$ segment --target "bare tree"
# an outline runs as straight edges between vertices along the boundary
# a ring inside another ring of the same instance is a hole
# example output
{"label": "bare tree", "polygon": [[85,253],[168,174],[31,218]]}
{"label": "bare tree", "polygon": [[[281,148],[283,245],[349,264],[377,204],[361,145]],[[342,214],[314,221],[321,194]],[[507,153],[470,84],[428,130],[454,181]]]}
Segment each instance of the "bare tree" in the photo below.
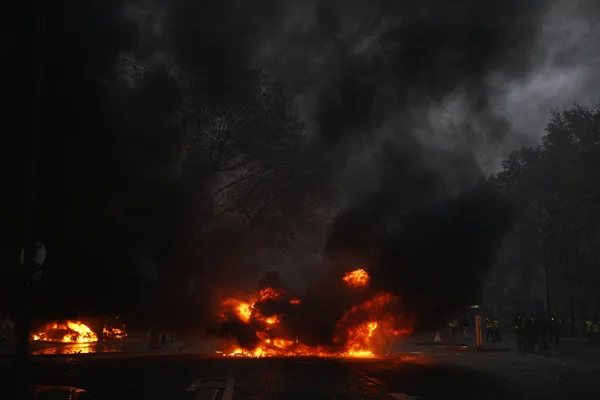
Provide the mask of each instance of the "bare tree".
{"label": "bare tree", "polygon": [[324,154],[309,143],[304,134],[304,126],[290,111],[290,103],[280,82],[272,80],[259,70],[246,88],[234,98],[211,102],[202,96],[192,84],[187,90],[186,110],[180,115],[186,131],[185,154],[182,164],[182,175],[197,205],[211,210],[209,215],[204,214],[200,222],[205,228],[216,222],[222,217],[233,217],[252,230],[284,216],[294,219],[303,213],[323,183],[323,166]]}

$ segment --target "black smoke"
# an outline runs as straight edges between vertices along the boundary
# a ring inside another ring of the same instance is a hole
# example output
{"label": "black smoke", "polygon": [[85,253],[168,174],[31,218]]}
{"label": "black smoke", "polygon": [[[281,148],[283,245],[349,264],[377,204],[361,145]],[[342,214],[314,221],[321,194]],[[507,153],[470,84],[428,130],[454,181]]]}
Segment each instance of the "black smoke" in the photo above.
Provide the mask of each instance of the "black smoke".
{"label": "black smoke", "polygon": [[[348,211],[338,217],[327,249],[336,262],[340,253],[356,251],[355,242],[369,243],[368,251],[358,255],[358,259],[374,260],[369,269],[372,280],[373,290],[385,290],[400,296],[402,305],[402,314],[414,318],[416,329],[433,329],[449,313],[464,312],[470,304],[476,304],[480,298],[483,279],[492,262],[503,237],[512,226],[517,215],[514,206],[493,189],[483,184],[466,190],[455,197],[443,199],[428,205],[402,210],[402,200],[390,193],[381,193],[360,206],[360,212]],[[375,234],[365,238],[363,232],[373,230]],[[368,213],[374,218],[368,221],[363,217]],[[388,227],[385,221],[394,221],[394,226]],[[400,179],[396,184],[401,187],[403,183]]]}
{"label": "black smoke", "polygon": [[[56,317],[56,313],[145,312],[150,321],[160,308],[166,325],[170,317],[187,318],[180,305],[188,300],[182,293],[192,270],[197,270],[203,293],[236,277],[252,279],[228,226],[217,241],[197,243],[188,223],[198,215],[181,206],[184,191],[148,178],[148,173],[168,159],[179,138],[162,141],[163,118],[174,110],[165,73],[132,97],[119,96],[108,89],[115,78],[113,70],[121,52],[132,52],[144,59],[160,59],[166,70],[176,65],[193,75],[209,98],[222,99],[244,87],[252,68],[263,67],[272,76],[281,78],[296,101],[297,112],[308,123],[310,136],[328,144],[342,182],[323,180],[323,193],[341,186],[340,203],[351,205],[338,215],[330,242],[346,259],[365,258],[371,263],[375,282],[396,281],[394,247],[423,247],[428,240],[440,244],[425,233],[473,222],[455,217],[440,227],[432,215],[453,215],[464,201],[455,195],[453,181],[463,190],[481,174],[468,148],[481,139],[479,125],[495,144],[506,133],[507,123],[494,114],[485,77],[495,70],[516,77],[529,71],[529,54],[547,1],[462,2],[457,6],[444,1],[245,1],[64,1],[49,2],[46,54],[38,208],[36,216],[37,237],[50,249],[44,279],[39,289],[38,311]],[[5,13],[9,50],[5,55],[11,105],[6,115],[18,126],[4,144],[6,171],[25,170],[35,62],[34,10],[25,8]],[[425,111],[456,91],[463,93],[467,104],[458,112],[464,121],[448,130],[451,137],[465,146],[443,150],[417,136],[417,130],[436,133]],[[3,224],[2,261],[14,266],[20,248],[24,174],[6,173],[13,195],[4,197],[7,224]],[[488,224],[474,224],[464,243],[474,243],[486,250],[473,257],[487,262],[497,234],[505,230],[491,219]],[[367,154],[353,169],[347,166],[359,139]],[[487,194],[473,203],[494,207],[495,195]],[[479,245],[470,238],[489,231],[490,240]],[[127,19],[126,7],[140,9],[135,19]],[[155,38],[148,35],[154,22],[161,26]],[[456,250],[451,268],[463,268]],[[408,244],[409,232],[413,232],[422,242]],[[362,181],[377,182],[364,191]],[[12,290],[5,290],[6,299],[14,298]],[[159,284],[173,283],[170,292]],[[316,298],[313,309],[319,310],[321,302]],[[417,258],[412,252],[405,261]],[[405,286],[390,289],[408,291]]]}
{"label": "black smoke", "polygon": [[[344,23],[357,22],[333,2],[319,2],[315,36],[331,44],[330,50],[322,51],[329,62],[328,78],[317,85],[313,116],[321,135],[344,151],[362,154],[361,165],[351,165],[345,169],[344,180],[349,205],[337,215],[326,249],[338,276],[340,269],[350,270],[359,262],[369,263],[375,288],[388,290],[401,296],[406,313],[414,316],[419,329],[434,327],[446,313],[460,311],[479,299],[482,281],[500,243],[515,219],[515,209],[503,197],[481,182],[485,178],[471,150],[483,141],[491,145],[504,139],[511,123],[495,113],[488,77],[495,72],[514,79],[528,74],[533,61],[528,54],[535,45],[541,19],[550,4],[539,2],[504,2],[484,5],[478,2],[465,2],[458,6],[438,1],[412,2],[381,2],[366,4],[355,1],[350,8],[368,10],[371,20],[361,20],[359,26],[365,30],[354,37],[342,34]],[[461,97],[461,106],[451,111],[452,123],[439,125],[436,114],[448,107],[449,98]],[[356,50],[366,31],[372,32],[387,24],[368,51]],[[306,46],[319,54],[317,46]],[[334,20],[326,28],[321,24]]]}

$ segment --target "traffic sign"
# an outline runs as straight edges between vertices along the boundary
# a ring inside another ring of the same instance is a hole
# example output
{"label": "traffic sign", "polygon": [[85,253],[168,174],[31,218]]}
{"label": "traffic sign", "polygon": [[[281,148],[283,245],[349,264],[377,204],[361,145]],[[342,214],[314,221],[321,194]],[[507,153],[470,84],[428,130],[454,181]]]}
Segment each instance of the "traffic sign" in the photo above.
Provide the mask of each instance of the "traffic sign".
{"label": "traffic sign", "polygon": [[[37,242],[35,246],[33,257],[34,267],[38,268],[42,265],[45,260],[46,256],[46,250],[45,246],[41,243]],[[20,261],[23,266],[24,264],[24,250],[23,248],[20,254]]]}

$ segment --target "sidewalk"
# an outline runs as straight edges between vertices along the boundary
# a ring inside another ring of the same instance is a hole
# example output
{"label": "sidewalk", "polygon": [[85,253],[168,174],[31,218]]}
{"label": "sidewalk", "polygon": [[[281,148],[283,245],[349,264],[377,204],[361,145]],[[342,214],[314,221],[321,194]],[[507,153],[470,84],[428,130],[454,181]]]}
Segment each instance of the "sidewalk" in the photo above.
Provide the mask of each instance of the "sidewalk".
{"label": "sidewalk", "polygon": [[[483,342],[483,349],[498,349],[507,348],[511,352],[530,353],[545,357],[562,358],[567,358],[579,360],[600,360],[600,346],[596,345],[589,345],[585,338],[561,338],[560,344],[558,348],[540,349],[518,349],[517,345],[516,334],[510,333],[502,336],[500,341],[495,343],[491,342]],[[473,336],[467,339],[461,336],[454,338],[450,338],[447,336],[442,336],[442,343],[438,344],[433,344],[433,334],[419,335],[409,338],[403,343],[399,345],[404,351],[418,351],[424,348],[432,349],[436,348],[441,350],[448,347],[452,350],[456,350],[460,346],[465,345],[470,349],[475,347],[475,340]]]}

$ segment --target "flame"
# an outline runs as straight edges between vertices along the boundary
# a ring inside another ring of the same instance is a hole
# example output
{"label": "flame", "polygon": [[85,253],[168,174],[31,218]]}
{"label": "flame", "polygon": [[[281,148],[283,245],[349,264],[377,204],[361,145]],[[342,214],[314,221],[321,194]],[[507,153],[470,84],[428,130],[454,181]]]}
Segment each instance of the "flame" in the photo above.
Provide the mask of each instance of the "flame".
{"label": "flame", "polygon": [[[276,300],[279,309],[285,310],[286,302],[290,307],[299,307],[303,303],[298,299],[290,298],[284,289],[268,287],[260,291],[253,301],[246,302],[235,298],[229,298],[221,302],[221,318],[223,322],[234,322],[243,323],[256,334],[258,344],[247,348],[229,343],[228,350],[224,349],[217,352],[223,356],[240,357],[306,356],[337,357],[375,357],[378,347],[389,342],[390,338],[412,334],[412,329],[407,326],[395,328],[396,319],[385,307],[398,300],[397,296],[382,292],[377,293],[367,300],[350,308],[337,323],[334,341],[339,349],[335,350],[321,346],[312,347],[304,344],[296,337],[290,338],[283,334],[285,322],[282,314],[264,315],[265,309],[274,310],[263,305]],[[369,281],[369,275],[363,268],[344,274],[343,281],[350,286],[366,286]]]}
{"label": "flame", "polygon": [[127,334],[124,329],[116,328],[109,328],[108,326],[104,326],[103,331],[103,333],[105,337],[121,339],[127,336]]}
{"label": "flame", "polygon": [[368,272],[361,268],[347,273],[342,278],[344,282],[350,286],[355,287],[362,287],[366,286],[369,282],[369,278]]}
{"label": "flame", "polygon": [[[54,321],[45,325],[44,328],[31,335],[31,340],[36,341],[51,342],[74,343],[90,343],[99,341],[96,333],[90,329],[88,325],[76,320],[68,320],[63,322]],[[103,334],[107,337],[120,339],[127,336],[124,325],[120,328],[116,328],[105,325],[103,328]]]}
{"label": "flame", "polygon": [[372,321],[360,325],[357,327],[349,331],[348,336],[348,343],[346,353],[348,356],[361,357],[366,357],[374,355],[372,350],[370,350],[370,340],[372,339],[374,331],[378,328],[378,322]]}
{"label": "flame", "polygon": [[79,321],[70,321],[70,320],[63,323],[56,322],[52,322],[46,325],[44,329],[39,332],[31,335],[33,341],[45,341],[69,343],[84,343],[97,342],[99,337],[86,325]]}
{"label": "flame", "polygon": [[[226,300],[222,303],[222,307],[226,309],[233,310],[239,319],[245,323],[249,323],[252,314],[253,308],[253,304],[245,302],[232,298]],[[221,315],[223,319],[227,319],[225,312]]]}
{"label": "flame", "polygon": [[277,290],[269,287],[260,291],[259,300],[257,301],[261,302],[264,302],[270,300],[276,300],[281,298],[285,296],[286,294],[285,289],[281,289]]}

